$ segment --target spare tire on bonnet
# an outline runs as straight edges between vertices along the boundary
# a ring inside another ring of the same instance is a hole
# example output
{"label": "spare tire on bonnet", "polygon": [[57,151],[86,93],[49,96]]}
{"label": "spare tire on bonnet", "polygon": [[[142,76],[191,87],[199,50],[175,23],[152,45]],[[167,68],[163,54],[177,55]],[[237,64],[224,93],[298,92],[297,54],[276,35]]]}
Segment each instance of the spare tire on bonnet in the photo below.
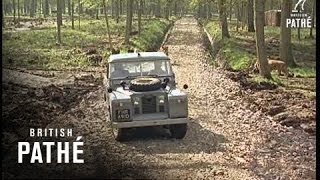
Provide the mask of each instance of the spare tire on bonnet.
{"label": "spare tire on bonnet", "polygon": [[162,87],[160,79],[147,77],[143,77],[135,79],[133,79],[130,83],[130,85],[129,89],[137,92],[150,91],[152,91],[160,89]]}

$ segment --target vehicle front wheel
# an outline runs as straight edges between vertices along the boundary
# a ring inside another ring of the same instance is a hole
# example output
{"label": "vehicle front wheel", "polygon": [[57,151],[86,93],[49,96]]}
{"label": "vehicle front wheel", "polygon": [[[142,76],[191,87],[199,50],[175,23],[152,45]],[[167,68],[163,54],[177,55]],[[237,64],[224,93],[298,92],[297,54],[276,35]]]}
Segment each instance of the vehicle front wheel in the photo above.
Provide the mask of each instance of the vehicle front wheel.
{"label": "vehicle front wheel", "polygon": [[118,141],[125,141],[126,139],[127,129],[125,128],[117,128],[113,127],[112,130],[114,139]]}
{"label": "vehicle front wheel", "polygon": [[185,137],[187,130],[187,123],[183,124],[178,124],[170,125],[169,128],[171,135],[171,137],[178,139],[181,139]]}

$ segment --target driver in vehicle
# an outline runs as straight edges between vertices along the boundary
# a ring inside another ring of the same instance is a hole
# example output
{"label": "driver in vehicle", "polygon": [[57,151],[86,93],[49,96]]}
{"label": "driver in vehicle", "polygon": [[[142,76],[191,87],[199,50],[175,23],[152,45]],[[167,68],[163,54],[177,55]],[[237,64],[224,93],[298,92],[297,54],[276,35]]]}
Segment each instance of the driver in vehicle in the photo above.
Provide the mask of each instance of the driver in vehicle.
{"label": "driver in vehicle", "polygon": [[150,71],[150,75],[151,74],[161,75],[166,74],[166,71],[165,71],[161,68],[162,64],[162,62],[159,62],[155,61],[154,64],[154,69]]}
{"label": "driver in vehicle", "polygon": [[129,72],[128,70],[124,70],[122,64],[115,64],[114,69],[114,71],[110,74],[114,77],[124,77],[129,76]]}

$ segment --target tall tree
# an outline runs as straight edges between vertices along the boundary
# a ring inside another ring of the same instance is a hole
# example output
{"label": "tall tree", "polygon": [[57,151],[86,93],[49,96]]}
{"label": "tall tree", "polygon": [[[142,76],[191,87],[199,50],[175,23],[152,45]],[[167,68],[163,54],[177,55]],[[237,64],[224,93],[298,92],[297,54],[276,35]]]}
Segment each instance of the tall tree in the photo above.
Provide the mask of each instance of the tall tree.
{"label": "tall tree", "polygon": [[61,3],[62,13],[65,14],[65,8],[66,8],[65,4],[65,0],[61,0]]}
{"label": "tall tree", "polygon": [[17,4],[18,16],[18,24],[20,21],[20,0],[17,0]]}
{"label": "tall tree", "polygon": [[78,0],[78,24],[79,22],[78,27],[80,31],[80,25],[81,21],[80,17],[82,12],[81,0]]}
{"label": "tall tree", "polygon": [[228,30],[228,26],[226,12],[225,0],[219,0],[219,15],[220,23],[222,31],[222,38],[230,38],[230,35]]}
{"label": "tall tree", "polygon": [[254,15],[253,4],[253,0],[248,0],[247,9],[247,20],[248,28],[248,32],[252,32],[256,31],[254,29]]}
{"label": "tall tree", "polygon": [[281,22],[280,41],[280,59],[286,62],[288,66],[296,66],[296,65],[293,58],[291,40],[291,28],[287,27],[286,24],[286,19],[289,18],[291,11],[291,0],[282,0],[281,11]]}
{"label": "tall tree", "polygon": [[71,13],[72,9],[71,4],[71,0],[68,0],[67,4],[68,2],[68,15],[71,16],[72,12]]}
{"label": "tall tree", "polygon": [[49,15],[49,0],[44,0],[44,15],[45,17]]}
{"label": "tall tree", "polygon": [[[2,8],[2,27],[4,28],[5,27],[5,23],[4,19],[5,17],[4,18],[5,12],[5,7],[3,4]],[[6,3],[2,3],[4,4]]]}
{"label": "tall tree", "polygon": [[156,7],[155,10],[155,17],[159,18],[160,16],[161,18],[161,5],[160,0],[157,0],[157,3],[155,7]]}
{"label": "tall tree", "polygon": [[[165,17],[168,21],[169,20],[170,12],[170,7],[171,1],[169,0],[170,1],[166,1],[165,8]],[[142,11],[142,5],[139,6],[141,9]],[[142,0],[141,3],[142,4]]]}
{"label": "tall tree", "polygon": [[119,14],[122,15],[123,13],[123,0],[119,0]]}
{"label": "tall tree", "polygon": [[267,57],[265,44],[264,33],[264,25],[265,13],[264,15],[265,7],[265,0],[255,0],[254,7],[255,5],[255,15],[256,13],[255,20],[255,24],[256,30],[255,34],[256,38],[256,43],[257,55],[258,61],[260,66],[259,67],[260,74],[262,77],[270,79],[271,78],[270,67],[269,68]]}
{"label": "tall tree", "polygon": [[113,1],[115,0],[111,0],[111,18],[114,19],[115,19],[115,4],[117,4]]}
{"label": "tall tree", "polygon": [[107,12],[107,8],[106,4],[107,4],[106,0],[103,0],[104,13],[106,22],[107,28],[108,37],[110,50],[111,50],[113,49],[111,35],[109,25],[108,17]]}
{"label": "tall tree", "polygon": [[61,44],[62,40],[61,42],[61,26],[60,22],[62,21],[62,9],[61,5],[62,7],[61,1],[63,0],[57,0],[57,43],[60,44]]}
{"label": "tall tree", "polygon": [[132,9],[133,4],[133,0],[127,0],[127,11],[126,26],[125,44],[127,44],[128,46],[129,42],[130,35],[132,28],[132,19],[133,13],[132,11],[133,7]]}
{"label": "tall tree", "polygon": [[16,23],[16,5],[15,0],[12,0],[13,8],[13,13],[14,23]]}
{"label": "tall tree", "polygon": [[142,11],[141,13],[142,9],[142,0],[139,0],[138,16],[138,33],[140,36],[141,32],[141,17]]}
{"label": "tall tree", "polygon": [[30,17],[34,17],[35,11],[35,2],[36,4],[35,0],[31,0],[31,4],[30,13]]}
{"label": "tall tree", "polygon": [[314,38],[313,34],[313,30],[315,22],[314,23],[315,19],[316,5],[316,0],[313,0],[312,10],[311,15],[311,22],[312,20],[311,25],[309,36],[310,38]]}
{"label": "tall tree", "polygon": [[238,33],[239,27],[240,13],[240,11],[239,2],[236,2],[236,17],[237,15],[236,20],[236,30]]}
{"label": "tall tree", "polygon": [[72,1],[71,4],[71,19],[72,25],[72,29],[74,29],[74,0],[70,0]]}
{"label": "tall tree", "polygon": [[116,7],[115,8],[116,22],[117,23],[119,23],[119,16],[120,10],[119,12],[120,1],[118,0],[116,0],[115,5]]}

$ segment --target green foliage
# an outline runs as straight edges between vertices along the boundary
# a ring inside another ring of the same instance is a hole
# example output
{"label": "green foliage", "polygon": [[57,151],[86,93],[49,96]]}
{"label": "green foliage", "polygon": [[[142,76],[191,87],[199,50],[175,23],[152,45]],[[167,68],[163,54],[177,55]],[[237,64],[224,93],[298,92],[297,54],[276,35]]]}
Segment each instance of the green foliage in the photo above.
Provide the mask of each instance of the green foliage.
{"label": "green foliage", "polygon": [[[54,26],[44,27],[36,30],[14,31],[5,31],[3,34],[3,42],[2,53],[4,65],[32,68],[53,69],[66,69],[71,68],[76,69],[88,67],[92,65],[83,53],[71,53],[74,47],[83,51],[89,47],[94,47],[103,58],[107,59],[110,54],[108,42],[107,31],[104,19],[95,20],[81,19],[81,29],[77,30],[77,23],[75,23],[76,27],[75,30],[72,30],[70,21],[65,22],[62,29],[62,45],[56,45],[56,30]],[[143,31],[140,38],[135,36],[134,41],[138,42],[143,49],[149,49],[162,40],[163,35],[168,27],[169,21],[158,19],[143,19],[142,22]],[[118,24],[110,18],[110,28],[114,44],[117,48],[121,45],[125,31],[125,22],[122,18]],[[134,22],[133,27],[137,26],[136,22]]]}
{"label": "green foliage", "polygon": [[[236,20],[229,21],[229,26],[231,38],[226,40],[222,40],[221,31],[218,18],[213,18],[208,21],[200,20],[204,25],[206,29],[210,34],[215,42],[219,42],[221,49],[226,60],[232,70],[244,70],[250,67],[255,59],[255,55],[249,52],[250,48],[254,51],[252,44],[255,43],[255,33],[241,30],[239,21],[239,29],[237,33],[236,28]],[[315,46],[315,41],[309,39],[309,29],[301,29],[301,40],[298,40],[297,33],[297,29],[292,29],[292,40],[293,50],[302,52],[304,54],[312,54],[316,51]],[[311,67],[303,65],[302,67],[291,68],[291,71],[296,75],[303,77],[315,77],[315,69]],[[280,27],[266,26],[265,29],[265,35],[266,39],[271,38],[275,38],[280,39]],[[246,47],[251,43],[251,47]],[[314,37],[316,34],[314,30]],[[302,57],[295,57],[298,58],[304,58]],[[248,41],[247,43],[244,41]]]}
{"label": "green foliage", "polygon": [[209,21],[209,22],[205,24],[205,27],[208,32],[209,32],[213,39],[213,40],[218,41],[222,39],[221,30],[219,26],[219,23],[216,21]]}
{"label": "green foliage", "polygon": [[222,40],[221,31],[218,21],[209,21],[209,22],[205,24],[205,27],[209,33],[212,37],[214,41],[220,41],[221,45],[221,51],[219,52],[223,52],[223,57],[226,58],[226,62],[228,63],[232,70],[239,71],[244,70],[250,67],[253,62],[254,58],[254,56],[241,48],[238,41],[235,37],[230,37],[232,38]]}
{"label": "green foliage", "polygon": [[170,22],[166,20],[154,20],[150,22],[141,33],[141,35],[133,40],[133,45],[140,50],[146,51],[147,50],[154,50],[158,47],[156,46],[159,45],[163,39],[164,36],[167,31]]}
{"label": "green foliage", "polygon": [[310,78],[312,77],[316,77],[316,71],[315,67],[301,66],[297,67],[291,68],[289,68],[289,71],[293,73],[295,76],[302,77]]}
{"label": "green foliage", "polygon": [[258,84],[264,83],[271,84],[278,86],[283,86],[283,84],[281,80],[278,76],[273,74],[271,79],[267,79],[259,75],[253,78],[252,81]]}

